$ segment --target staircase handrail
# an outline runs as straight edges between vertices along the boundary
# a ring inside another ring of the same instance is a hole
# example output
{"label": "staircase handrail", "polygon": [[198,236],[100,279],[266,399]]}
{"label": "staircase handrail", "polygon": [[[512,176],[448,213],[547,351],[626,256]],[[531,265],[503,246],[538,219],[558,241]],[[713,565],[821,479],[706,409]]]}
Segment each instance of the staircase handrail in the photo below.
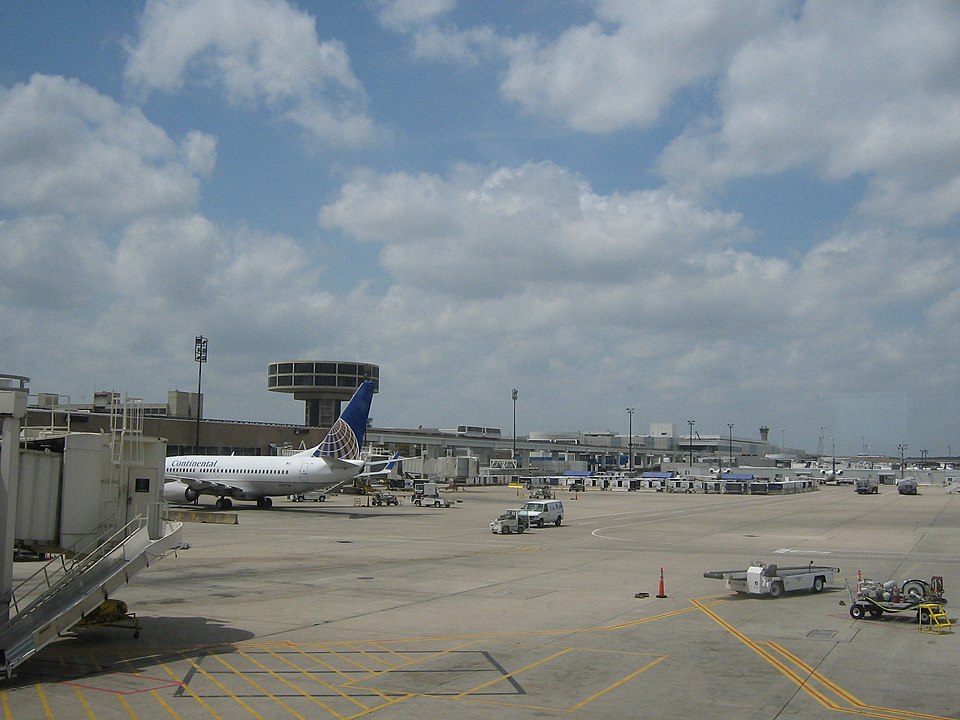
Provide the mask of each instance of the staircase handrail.
{"label": "staircase handrail", "polygon": [[[146,523],[146,518],[142,515],[137,515],[132,520],[109,536],[97,547],[88,554],[74,556],[69,568],[63,555],[54,558],[30,576],[19,583],[12,591],[11,603],[16,613],[7,623],[12,624],[19,618],[28,614],[52,597],[60,588],[86,572],[109,555],[112,551],[128,542]],[[28,597],[45,584],[47,589],[38,596],[21,612],[16,596]],[[64,572],[48,573],[48,568],[59,561]],[[34,583],[24,590],[25,586],[30,582]]]}

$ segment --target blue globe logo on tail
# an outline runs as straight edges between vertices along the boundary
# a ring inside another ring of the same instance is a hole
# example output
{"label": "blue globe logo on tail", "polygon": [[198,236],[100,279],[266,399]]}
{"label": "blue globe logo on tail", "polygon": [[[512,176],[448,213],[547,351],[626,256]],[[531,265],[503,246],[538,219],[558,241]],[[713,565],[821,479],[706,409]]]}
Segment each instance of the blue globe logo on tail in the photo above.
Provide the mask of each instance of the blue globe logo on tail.
{"label": "blue globe logo on tail", "polygon": [[375,388],[375,384],[369,380],[360,385],[346,408],[313,454],[317,456],[333,457],[344,460],[359,460],[368,420],[370,407]]}

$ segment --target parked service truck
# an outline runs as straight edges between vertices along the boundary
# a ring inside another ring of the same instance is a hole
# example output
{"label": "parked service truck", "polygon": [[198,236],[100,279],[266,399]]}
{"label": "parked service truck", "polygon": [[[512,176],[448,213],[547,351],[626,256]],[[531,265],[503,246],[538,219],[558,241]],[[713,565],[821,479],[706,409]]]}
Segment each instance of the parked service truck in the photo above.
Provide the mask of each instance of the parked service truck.
{"label": "parked service truck", "polygon": [[527,528],[527,524],[525,518],[521,516],[521,511],[518,509],[508,509],[489,524],[492,533],[498,534],[523,533]]}
{"label": "parked service truck", "polygon": [[757,561],[745,570],[732,570],[710,571],[704,573],[704,578],[725,579],[727,588],[738,593],[757,595],[768,595],[775,598],[781,596],[784,592],[807,590],[819,593],[824,589],[825,585],[832,582],[835,574],[840,572],[840,568],[814,565],[781,568],[774,564],[767,565],[762,562]]}
{"label": "parked service truck", "polygon": [[435,482],[417,482],[414,486],[414,492],[411,499],[414,505],[419,506],[442,507],[446,508],[452,505],[450,501],[440,496]]}
{"label": "parked service truck", "polygon": [[868,477],[859,477],[854,480],[855,490],[858,494],[877,494],[879,491],[879,483],[876,478]]}

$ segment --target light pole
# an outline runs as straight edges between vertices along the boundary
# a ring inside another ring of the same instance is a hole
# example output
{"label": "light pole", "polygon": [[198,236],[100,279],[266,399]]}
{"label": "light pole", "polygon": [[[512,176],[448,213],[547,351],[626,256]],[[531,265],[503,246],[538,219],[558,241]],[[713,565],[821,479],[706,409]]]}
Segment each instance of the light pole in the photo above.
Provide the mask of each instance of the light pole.
{"label": "light pole", "polygon": [[901,478],[905,477],[904,476],[904,454],[907,448],[907,444],[898,444],[897,447],[900,453],[900,462]]}
{"label": "light pole", "polygon": [[516,404],[518,396],[518,392],[516,388],[512,389],[513,413],[513,452],[512,456],[515,462],[516,460]]}
{"label": "light pole", "polygon": [[202,370],[203,364],[207,362],[207,349],[208,339],[202,335],[195,338],[195,360],[198,364],[198,388],[196,430],[195,449],[199,453],[200,439],[200,423],[202,415],[202,396],[201,392]]}
{"label": "light pole", "polygon": [[695,419],[688,419],[687,422],[689,426],[690,430],[689,453],[689,464],[692,468],[693,460],[693,428],[695,423]]}
{"label": "light pole", "polygon": [[634,467],[634,459],[632,450],[633,446],[632,437],[632,420],[635,408],[629,406],[626,410],[629,422],[628,449],[629,455],[628,464],[629,470],[632,474]]}
{"label": "light pole", "polygon": [[733,466],[732,443],[732,431],[734,427],[734,423],[728,423],[729,435],[728,439],[729,467],[732,468]]}

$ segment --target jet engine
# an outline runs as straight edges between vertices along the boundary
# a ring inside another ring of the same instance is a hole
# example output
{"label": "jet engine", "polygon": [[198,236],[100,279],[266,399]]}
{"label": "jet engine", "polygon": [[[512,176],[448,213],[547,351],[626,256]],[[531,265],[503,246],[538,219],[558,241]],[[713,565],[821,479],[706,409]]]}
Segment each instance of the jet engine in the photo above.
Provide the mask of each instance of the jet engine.
{"label": "jet engine", "polygon": [[195,490],[189,487],[180,481],[172,481],[165,483],[163,491],[163,499],[168,502],[178,503],[193,502],[199,497],[199,493]]}

